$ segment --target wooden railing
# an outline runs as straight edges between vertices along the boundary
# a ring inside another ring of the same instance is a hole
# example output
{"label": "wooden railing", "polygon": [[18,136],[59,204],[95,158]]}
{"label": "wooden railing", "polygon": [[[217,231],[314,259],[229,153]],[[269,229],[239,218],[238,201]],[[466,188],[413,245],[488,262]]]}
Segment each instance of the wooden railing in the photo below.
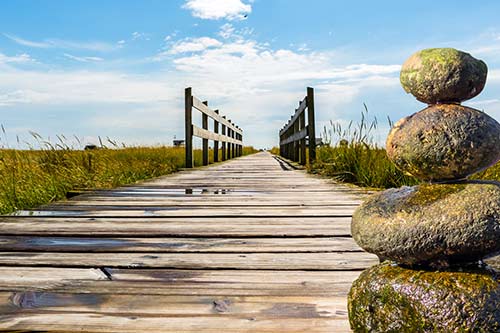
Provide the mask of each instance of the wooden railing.
{"label": "wooden railing", "polygon": [[[294,114],[285,126],[279,131],[280,139],[280,155],[288,159],[304,165],[306,164],[306,146],[308,146],[308,157],[310,165],[315,160],[316,156],[315,118],[314,111],[314,89],[308,86],[306,97],[298,103],[299,105]],[[306,115],[306,108],[307,110],[307,118]]]}
{"label": "wooden railing", "polygon": [[[202,147],[203,165],[209,165],[209,140],[214,140],[214,146],[213,151],[214,155],[214,162],[219,162],[219,143],[221,143],[221,161],[241,156],[243,149],[243,131],[224,116],[219,115],[219,111],[210,109],[207,102],[202,102],[192,95],[192,88],[190,87],[185,89],[185,149],[186,153],[185,168],[193,168],[193,136],[202,138]],[[202,128],[193,125],[192,112],[193,108],[202,113]],[[214,132],[209,131],[208,118],[211,118],[214,122]],[[222,129],[219,135],[219,125]]]}

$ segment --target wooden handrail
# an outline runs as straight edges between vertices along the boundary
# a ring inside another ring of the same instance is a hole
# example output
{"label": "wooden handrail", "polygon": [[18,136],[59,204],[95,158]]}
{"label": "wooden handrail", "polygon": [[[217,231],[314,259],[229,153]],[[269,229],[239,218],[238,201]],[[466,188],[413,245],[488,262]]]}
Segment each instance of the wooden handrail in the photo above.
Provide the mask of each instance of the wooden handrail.
{"label": "wooden handrail", "polygon": [[[209,165],[209,140],[214,141],[214,162],[219,162],[219,141],[221,144],[222,161],[235,157],[241,156],[243,151],[243,130],[241,129],[224,116],[219,115],[219,110],[213,110],[208,107],[208,102],[203,102],[192,95],[192,87],[185,88],[185,147],[186,153],[185,168],[191,168],[194,166],[193,159],[193,137],[197,137],[202,138],[203,142],[202,147],[203,165]],[[192,116],[193,109],[197,110],[202,113],[202,128],[193,125]],[[208,117],[214,121],[214,131],[210,132],[208,124]],[[219,135],[219,124],[221,127],[221,132]]]}
{"label": "wooden handrail", "polygon": [[[315,115],[314,114],[314,89],[308,86],[307,91],[307,95],[299,103],[299,105],[290,119],[279,132],[280,140],[280,155],[286,158],[304,165],[306,164],[306,144],[308,140],[309,156],[309,165],[316,159]],[[307,126],[306,123],[306,109],[307,111]]]}

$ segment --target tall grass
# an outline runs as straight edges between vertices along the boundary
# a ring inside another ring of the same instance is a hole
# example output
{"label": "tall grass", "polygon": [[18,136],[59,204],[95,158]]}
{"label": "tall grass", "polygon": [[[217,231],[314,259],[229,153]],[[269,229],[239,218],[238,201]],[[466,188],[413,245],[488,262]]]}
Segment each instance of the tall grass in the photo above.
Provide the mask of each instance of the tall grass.
{"label": "tall grass", "polygon": [[[68,192],[77,189],[95,189],[110,188],[172,173],[183,167],[185,156],[184,148],[162,147],[127,147],[117,145],[114,141],[107,139],[108,148],[101,140],[101,149],[89,150],[76,150],[66,144],[64,137],[59,137],[56,144],[42,139],[37,133],[31,133],[37,141],[37,149],[30,147],[24,150],[4,148],[0,150],[0,214],[5,214],[22,209],[28,209],[66,198]],[[201,165],[202,157],[202,152],[197,149],[194,153],[195,165]],[[256,151],[251,147],[244,147],[243,154],[249,154]],[[210,156],[213,162],[213,150]]]}
{"label": "tall grass", "polygon": [[[317,148],[317,160],[310,168],[310,172],[322,174],[340,181],[355,184],[360,186],[380,189],[410,185],[414,185],[419,182],[416,178],[409,176],[398,170],[392,162],[388,159],[385,149],[377,145],[373,138],[373,131],[377,130],[378,122],[376,118],[368,120],[368,111],[366,104],[358,124],[351,122],[344,129],[340,124],[331,122],[329,127],[325,127],[322,134],[322,138],[327,145]],[[473,179],[487,179],[500,181],[500,162],[486,170],[472,176]],[[392,128],[392,122],[388,117],[389,124]]]}
{"label": "tall grass", "polygon": [[[386,155],[385,149],[379,147],[373,138],[373,132],[378,128],[378,121],[376,117],[368,119],[368,110],[366,106],[361,114],[361,120],[356,124],[351,121],[345,128],[338,123],[330,122],[330,126],[323,129],[322,138],[325,145],[317,148],[317,158],[314,164],[310,167],[310,171],[330,177],[342,182],[352,183],[362,187],[382,188],[398,187],[404,185],[412,185],[417,183],[417,179],[406,175],[396,168]],[[388,119],[390,126],[393,123]]]}

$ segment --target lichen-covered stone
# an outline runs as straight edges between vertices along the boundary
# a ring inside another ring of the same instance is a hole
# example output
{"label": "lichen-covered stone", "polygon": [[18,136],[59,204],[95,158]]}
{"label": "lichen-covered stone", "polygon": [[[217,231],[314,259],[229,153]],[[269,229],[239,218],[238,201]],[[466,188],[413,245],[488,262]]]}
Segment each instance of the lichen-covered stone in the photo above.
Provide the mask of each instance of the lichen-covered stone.
{"label": "lichen-covered stone", "polygon": [[416,186],[385,190],[369,197],[353,214],[351,228],[352,235],[357,244],[365,250],[377,255],[382,259],[390,259],[406,265],[432,265],[436,267],[444,267],[458,263],[475,261],[500,252],[500,182],[470,182],[460,184],[424,184]]}
{"label": "lichen-covered stone", "polygon": [[480,268],[460,271],[450,271],[436,272],[403,268],[386,262],[364,271],[353,284],[348,297],[349,321],[354,332],[458,332],[500,332],[500,290],[498,278],[495,272]]}
{"label": "lichen-covered stone", "polygon": [[483,112],[475,109],[453,104],[440,104],[431,106],[400,120],[394,125],[389,134],[386,143],[387,155],[398,168],[407,173],[423,180],[434,181],[450,180],[464,178],[493,164],[500,159],[500,124],[495,120]]}
{"label": "lichen-covered stone", "polygon": [[408,58],[402,67],[400,75],[400,81],[405,91],[415,96],[419,101],[430,104],[441,103],[460,102],[472,98],[480,93],[484,87],[487,75],[487,66],[483,61],[476,59],[469,54],[452,48],[433,48],[419,51]]}
{"label": "lichen-covered stone", "polygon": [[487,264],[494,269],[500,272],[500,255],[496,256],[486,259],[485,262]]}

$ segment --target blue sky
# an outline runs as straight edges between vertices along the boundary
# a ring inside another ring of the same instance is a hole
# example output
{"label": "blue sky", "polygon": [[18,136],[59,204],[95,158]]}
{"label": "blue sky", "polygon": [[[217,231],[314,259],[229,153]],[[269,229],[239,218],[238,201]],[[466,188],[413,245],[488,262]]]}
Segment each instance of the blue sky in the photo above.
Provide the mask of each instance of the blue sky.
{"label": "blue sky", "polygon": [[317,132],[332,121],[346,126],[351,120],[358,121],[365,102],[371,114],[381,121],[375,138],[382,143],[387,133],[386,117],[396,120],[426,107],[402,90],[398,80],[400,66],[414,51],[430,47],[455,47],[487,62],[490,70],[487,85],[482,94],[464,104],[483,110],[500,121],[500,3],[496,1],[421,1],[415,2],[393,1],[265,0],[74,1],[39,1],[7,0],[0,3],[0,122],[9,133],[0,143],[17,148],[16,135],[21,142],[30,140],[30,130],[54,139],[56,135],[77,136],[85,143],[95,143],[99,135],[131,145],[171,144],[173,137],[183,138],[183,89],[192,85],[194,94],[227,115],[245,130],[245,142],[262,148],[277,145],[277,132],[289,118],[308,85],[316,90]]}

